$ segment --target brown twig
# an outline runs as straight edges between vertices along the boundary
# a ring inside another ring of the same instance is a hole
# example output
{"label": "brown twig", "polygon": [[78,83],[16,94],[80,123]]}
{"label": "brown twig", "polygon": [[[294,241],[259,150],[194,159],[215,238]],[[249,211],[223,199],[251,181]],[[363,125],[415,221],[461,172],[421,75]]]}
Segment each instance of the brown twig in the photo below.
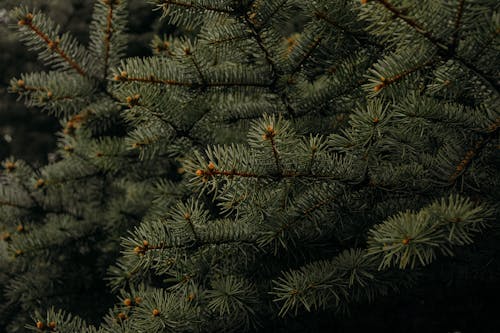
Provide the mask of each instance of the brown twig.
{"label": "brown twig", "polygon": [[114,10],[113,6],[113,2],[109,1],[104,3],[108,5],[108,13],[106,21],[105,40],[104,38],[105,46],[104,68],[104,78],[105,76],[106,78],[109,65],[110,50],[111,44],[112,30],[113,10]]}
{"label": "brown twig", "polygon": [[37,26],[34,25],[32,19],[32,14],[30,19],[24,19],[19,21],[19,25],[26,26],[30,29],[37,35],[46,43],[48,47],[58,54],[74,69],[81,75],[84,76],[86,75],[85,71],[79,66],[77,62],[64,52],[59,46],[59,41],[53,40],[46,34],[40,30]]}

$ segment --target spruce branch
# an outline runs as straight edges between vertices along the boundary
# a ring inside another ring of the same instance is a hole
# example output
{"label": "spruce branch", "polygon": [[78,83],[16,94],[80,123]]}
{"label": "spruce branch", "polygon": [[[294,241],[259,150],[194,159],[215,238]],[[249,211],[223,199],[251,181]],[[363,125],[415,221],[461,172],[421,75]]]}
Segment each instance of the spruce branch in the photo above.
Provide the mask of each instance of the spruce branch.
{"label": "spruce branch", "polygon": [[371,229],[368,241],[368,251],[369,255],[381,256],[379,269],[385,269],[395,265],[404,270],[408,265],[413,268],[418,264],[426,266],[435,260],[438,252],[449,256],[453,255],[453,248],[457,246],[463,246],[473,242],[472,235],[479,233],[485,228],[488,220],[492,218],[493,211],[489,208],[482,205],[476,206],[467,198],[455,195],[441,199],[415,213],[407,211],[389,218],[381,224],[376,225]]}
{"label": "spruce branch", "polygon": [[269,140],[276,165],[276,170],[277,174],[282,173],[282,169],[283,169],[280,157],[277,149],[275,140],[276,132],[272,124],[266,128],[266,133],[265,131],[264,138],[265,140]]}
{"label": "spruce branch", "polygon": [[202,177],[202,181],[206,181],[210,178],[217,176],[222,176],[231,178],[234,177],[248,178],[265,179],[273,180],[288,179],[318,180],[332,180],[341,181],[344,179],[337,175],[325,174],[305,173],[290,171],[281,170],[281,172],[268,174],[260,174],[248,172],[244,172],[236,170],[224,170],[210,169],[211,165],[209,163],[208,169],[204,170],[198,168],[194,174],[198,177]]}
{"label": "spruce branch", "polygon": [[472,73],[476,76],[488,86],[492,92],[494,92],[499,99],[500,97],[500,85],[497,80],[493,80],[488,77],[488,75],[481,70],[475,65],[467,60],[457,56],[454,59],[458,64]]}
{"label": "spruce branch", "polygon": [[454,30],[452,35],[452,39],[450,43],[450,50],[453,54],[455,53],[458,46],[459,40],[459,31],[462,20],[464,10],[464,6],[465,0],[459,0],[458,2],[455,20],[454,21]]}
{"label": "spruce branch", "polygon": [[[266,62],[271,66],[272,75],[273,77],[269,87],[271,90],[279,95],[283,104],[291,117],[296,117],[296,112],[293,107],[288,96],[284,90],[279,88],[277,84],[279,79],[282,74],[278,67],[276,63],[273,59],[269,50],[265,45],[259,29],[254,20],[247,14],[245,14],[245,22],[250,28],[251,33],[257,44],[263,53],[264,53]],[[283,3],[283,4],[287,2],[286,0]]]}
{"label": "spruce branch", "polygon": [[151,84],[160,84],[170,86],[179,86],[193,88],[202,88],[206,87],[210,88],[225,87],[262,87],[266,88],[270,86],[268,83],[250,82],[216,82],[200,83],[194,82],[180,81],[168,79],[160,79],[151,74],[149,77],[133,77],[126,75],[122,74],[119,76],[115,76],[115,81],[124,82],[137,82]]}
{"label": "spruce branch", "polygon": [[[384,88],[399,81],[416,72],[426,67],[434,66],[438,62],[437,58],[434,58],[417,65],[402,72],[394,75],[388,78],[380,77],[380,83],[379,83],[373,87],[374,92],[378,92]],[[369,83],[368,86],[372,86]]]}
{"label": "spruce branch", "polygon": [[215,46],[215,47],[220,45],[222,44],[236,42],[246,40],[250,37],[249,36],[248,34],[243,34],[245,35],[238,36],[234,36],[221,38],[215,39],[211,39],[208,41],[208,45]]}
{"label": "spruce branch", "polygon": [[196,58],[195,55],[190,52],[186,54],[187,55],[193,64],[200,78],[200,80],[203,86],[207,86],[208,85],[207,81],[208,82],[201,68],[199,63]]}
{"label": "spruce branch", "polygon": [[315,50],[319,47],[320,44],[323,39],[323,36],[319,35],[314,38],[314,39],[311,44],[306,47],[306,51],[298,62],[295,66],[290,72],[289,74],[292,79],[300,70],[301,70],[303,66],[307,61],[313,54]]}
{"label": "spruce branch", "polygon": [[415,31],[423,36],[430,41],[430,42],[443,51],[448,52],[449,50],[445,43],[439,39],[434,36],[432,32],[428,30],[419,22],[405,15],[402,10],[399,9],[387,0],[369,0],[378,3],[385,7],[388,10],[393,13],[396,18],[398,18],[414,29]]}
{"label": "spruce branch", "polygon": [[40,106],[49,112],[59,116],[64,115],[66,116],[84,106],[88,101],[89,97],[95,90],[93,84],[87,79],[76,74],[64,73],[52,71],[47,73],[34,73],[22,75],[20,79],[12,79],[10,84],[9,91],[18,94],[20,98],[24,98],[27,105]]}
{"label": "spruce branch", "polygon": [[489,126],[487,130],[490,132],[486,135],[484,135],[474,143],[473,147],[468,150],[467,151],[463,158],[455,168],[455,170],[448,180],[450,185],[453,185],[456,181],[466,170],[470,166],[473,159],[479,155],[489,141],[491,141],[497,134],[500,127],[500,118],[497,118],[497,121]]}
{"label": "spruce branch", "polygon": [[102,2],[106,5],[108,6],[108,13],[106,17],[106,25],[104,41],[105,45],[104,58],[104,77],[108,76],[107,75],[109,65],[109,61],[111,45],[112,26],[113,18],[113,12],[114,8],[115,0],[103,0]]}
{"label": "spruce branch", "polygon": [[126,7],[127,9],[127,0],[96,0],[94,6],[94,10],[90,27],[90,41],[89,50],[96,58],[96,66],[92,69],[92,74],[99,78],[100,81],[107,80],[111,70],[118,65],[121,57],[124,56],[124,52],[126,45],[126,36],[124,32],[126,28],[127,18]]}
{"label": "spruce branch", "polygon": [[8,206],[16,208],[24,209],[29,210],[33,208],[29,206],[27,206],[22,205],[12,202],[8,201],[0,200],[0,205]]}
{"label": "spruce branch", "polygon": [[310,207],[302,211],[303,215],[305,216],[309,216],[315,211],[322,208],[323,207],[334,202],[337,197],[336,195],[331,195],[333,196],[329,196],[322,200],[316,203]]}
{"label": "spruce branch", "polygon": [[47,34],[40,29],[34,22],[35,18],[39,15],[28,12],[18,21],[18,25],[22,27],[26,27],[38,36],[46,45],[48,49],[56,53],[72,68],[79,74],[86,77],[86,71],[71,57],[60,47],[61,39],[53,39]]}
{"label": "spruce branch", "polygon": [[[122,255],[109,271],[109,287],[122,296],[97,330],[60,313],[37,314],[31,330],[92,333],[187,331],[194,332],[250,331],[263,322],[263,330],[291,324],[279,317],[306,311],[345,311],[351,303],[373,299],[406,284],[412,268],[430,265],[439,255],[452,256],[457,248],[472,243],[493,218],[497,206],[492,189],[496,183],[492,142],[498,135],[494,49],[496,40],[489,35],[498,26],[497,8],[487,0],[476,5],[462,0],[442,3],[426,0],[405,9],[406,1],[362,0],[363,7],[346,0],[154,0],[177,29],[174,36],[153,41],[154,56],[120,59],[124,46],[125,0],[96,0],[88,48],[91,58],[63,38],[47,57],[49,41],[57,41],[59,31],[36,13],[32,22],[50,40],[46,40],[25,23],[21,27],[24,39],[63,72],[58,75],[23,77],[10,85],[29,101],[60,109],[64,128],[57,151],[62,158],[36,172],[8,159],[0,181],[0,217],[11,237],[0,245],[16,256],[0,277],[7,299],[0,311],[17,323],[23,320],[19,310],[39,307],[50,294],[42,286],[67,273],[91,287],[117,256],[119,239],[129,228],[129,235],[121,238]],[[467,170],[462,192],[478,195],[474,202],[454,194],[456,181]],[[85,72],[83,76],[54,49],[59,46]],[[31,233],[17,237],[14,231],[19,220]],[[63,306],[82,307],[63,292]],[[488,48],[480,58],[471,57],[483,46]],[[430,14],[431,7],[450,16]],[[46,264],[46,255],[55,261]]]}
{"label": "spruce branch", "polygon": [[224,8],[220,8],[206,4],[200,1],[197,3],[192,1],[190,2],[186,2],[174,0],[158,0],[157,2],[166,9],[167,11],[170,5],[184,8],[189,9],[197,9],[214,12],[226,14],[233,14],[235,10]]}
{"label": "spruce branch", "polygon": [[[265,25],[267,25],[272,21],[274,17],[284,10],[286,5],[294,1],[286,0],[282,0],[276,3],[275,2],[267,1],[256,0],[252,5],[252,12],[249,17],[249,18],[256,29],[260,30],[263,29]],[[258,18],[259,14],[264,17]]]}
{"label": "spruce branch", "polygon": [[273,83],[274,85],[277,79],[277,75],[279,74],[275,61],[272,58],[270,53],[268,49],[264,44],[264,42],[262,36],[261,36],[258,28],[249,16],[247,13],[245,16],[245,22],[249,27],[253,37],[261,50],[264,53],[266,61],[271,67],[273,74]]}
{"label": "spruce branch", "polygon": [[368,35],[363,33],[350,30],[349,28],[342,25],[337,22],[326,13],[322,11],[315,11],[313,14],[316,19],[325,21],[330,25],[344,34],[354,39],[360,46],[365,44],[373,46],[379,50],[379,51],[383,51],[384,46],[371,39]]}

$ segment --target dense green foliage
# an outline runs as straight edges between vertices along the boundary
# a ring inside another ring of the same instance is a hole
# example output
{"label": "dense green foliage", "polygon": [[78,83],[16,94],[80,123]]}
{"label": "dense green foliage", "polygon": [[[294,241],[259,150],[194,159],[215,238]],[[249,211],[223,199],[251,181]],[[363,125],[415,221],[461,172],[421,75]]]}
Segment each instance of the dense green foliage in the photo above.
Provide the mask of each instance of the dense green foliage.
{"label": "dense green foliage", "polygon": [[[464,252],[487,229],[491,239],[498,239],[499,158],[498,153],[499,103],[499,6],[496,1],[321,0],[308,2],[293,0],[156,0],[165,22],[177,27],[174,34],[152,39],[153,57],[126,57],[127,2],[123,0],[98,0],[95,4],[87,48],[38,10],[20,6],[10,13],[18,23],[18,35],[52,70],[13,78],[10,89],[31,106],[41,107],[61,120],[56,161],[36,170],[14,157],[4,161],[0,182],[0,224],[3,234],[0,244],[0,286],[3,290],[0,324],[12,333],[27,329],[42,332],[205,332],[265,330],[295,326],[293,318],[308,312],[345,313],[354,304],[372,301],[413,286],[416,280],[433,273],[433,263]],[[474,256],[476,262],[488,261],[499,245]],[[108,314],[95,326],[88,326],[80,317],[94,321],[109,307]]]}
{"label": "dense green foliage", "polygon": [[[9,10],[20,4],[19,0],[1,0],[0,6],[0,161],[13,155],[37,166],[43,165],[54,157],[52,153],[56,146],[57,139],[54,134],[58,129],[59,121],[51,115],[40,111],[37,107],[28,108],[21,102],[15,100],[18,96],[8,93],[10,79],[22,72],[30,72],[42,70],[44,64],[37,61],[35,53],[27,49],[8,26],[17,23],[16,19],[8,16]],[[131,0],[129,4],[129,21],[126,33],[128,39],[126,52],[127,56],[151,55],[149,44],[154,34],[169,31],[170,27],[158,22],[160,14],[156,11],[152,11],[153,5],[140,0]],[[56,18],[64,31],[70,31],[79,41],[87,43],[89,38],[88,25],[91,17],[93,5],[93,1],[67,0],[23,0],[22,3],[41,10],[49,17]]]}

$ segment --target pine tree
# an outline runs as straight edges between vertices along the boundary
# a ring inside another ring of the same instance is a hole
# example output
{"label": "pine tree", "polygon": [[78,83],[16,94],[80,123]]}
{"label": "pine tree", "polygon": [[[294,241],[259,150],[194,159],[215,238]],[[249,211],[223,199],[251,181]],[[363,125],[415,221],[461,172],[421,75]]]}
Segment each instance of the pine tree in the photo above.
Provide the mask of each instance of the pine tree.
{"label": "pine tree", "polygon": [[[18,22],[19,36],[52,71],[28,74],[12,80],[11,89],[30,105],[41,106],[60,118],[59,160],[36,171],[13,157],[4,161],[0,189],[0,216],[3,233],[0,283],[5,295],[0,321],[9,332],[20,332],[33,315],[27,329],[42,332],[204,332],[265,330],[286,326],[289,318],[308,312],[341,313],[353,304],[370,301],[410,286],[421,275],[432,274],[432,264],[474,242],[483,230],[496,230],[492,222],[499,216],[498,137],[499,118],[498,49],[499,6],[496,1],[319,0],[308,2],[293,0],[156,0],[166,22],[178,27],[174,34],[152,40],[154,56],[125,58],[126,0],[98,0],[95,5],[88,48],[81,45],[40,12],[22,6],[11,12]],[[94,322],[106,307],[111,308],[99,326],[88,326],[80,317]]]}

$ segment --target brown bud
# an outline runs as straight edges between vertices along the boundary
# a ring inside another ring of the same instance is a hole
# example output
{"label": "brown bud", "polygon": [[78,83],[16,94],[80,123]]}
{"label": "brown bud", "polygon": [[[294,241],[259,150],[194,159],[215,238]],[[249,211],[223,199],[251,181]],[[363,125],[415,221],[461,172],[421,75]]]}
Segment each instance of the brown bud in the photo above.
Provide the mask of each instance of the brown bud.
{"label": "brown bud", "polygon": [[14,162],[8,161],[5,164],[5,169],[9,172],[11,172],[15,170],[17,166],[16,165]]}
{"label": "brown bud", "polygon": [[274,137],[276,135],[276,131],[275,131],[273,126],[272,125],[268,125],[266,129],[266,131],[263,135],[263,140],[267,140]]}
{"label": "brown bud", "polygon": [[23,25],[27,25],[31,24],[31,23],[33,19],[33,15],[32,13],[28,13],[24,18],[18,21],[18,25],[22,26]]}
{"label": "brown bud", "polygon": [[43,322],[39,321],[37,321],[36,326],[38,329],[44,329],[45,326]]}
{"label": "brown bud", "polygon": [[126,101],[129,105],[130,106],[134,106],[138,104],[140,97],[140,95],[138,94],[133,95],[135,96],[128,96],[126,97]]}
{"label": "brown bud", "polygon": [[41,178],[39,179],[38,179],[34,187],[36,188],[34,189],[38,189],[43,187],[44,185],[45,187],[45,181]]}
{"label": "brown bud", "polygon": [[159,316],[160,312],[158,309],[154,309],[152,312],[152,315],[155,317]]}

